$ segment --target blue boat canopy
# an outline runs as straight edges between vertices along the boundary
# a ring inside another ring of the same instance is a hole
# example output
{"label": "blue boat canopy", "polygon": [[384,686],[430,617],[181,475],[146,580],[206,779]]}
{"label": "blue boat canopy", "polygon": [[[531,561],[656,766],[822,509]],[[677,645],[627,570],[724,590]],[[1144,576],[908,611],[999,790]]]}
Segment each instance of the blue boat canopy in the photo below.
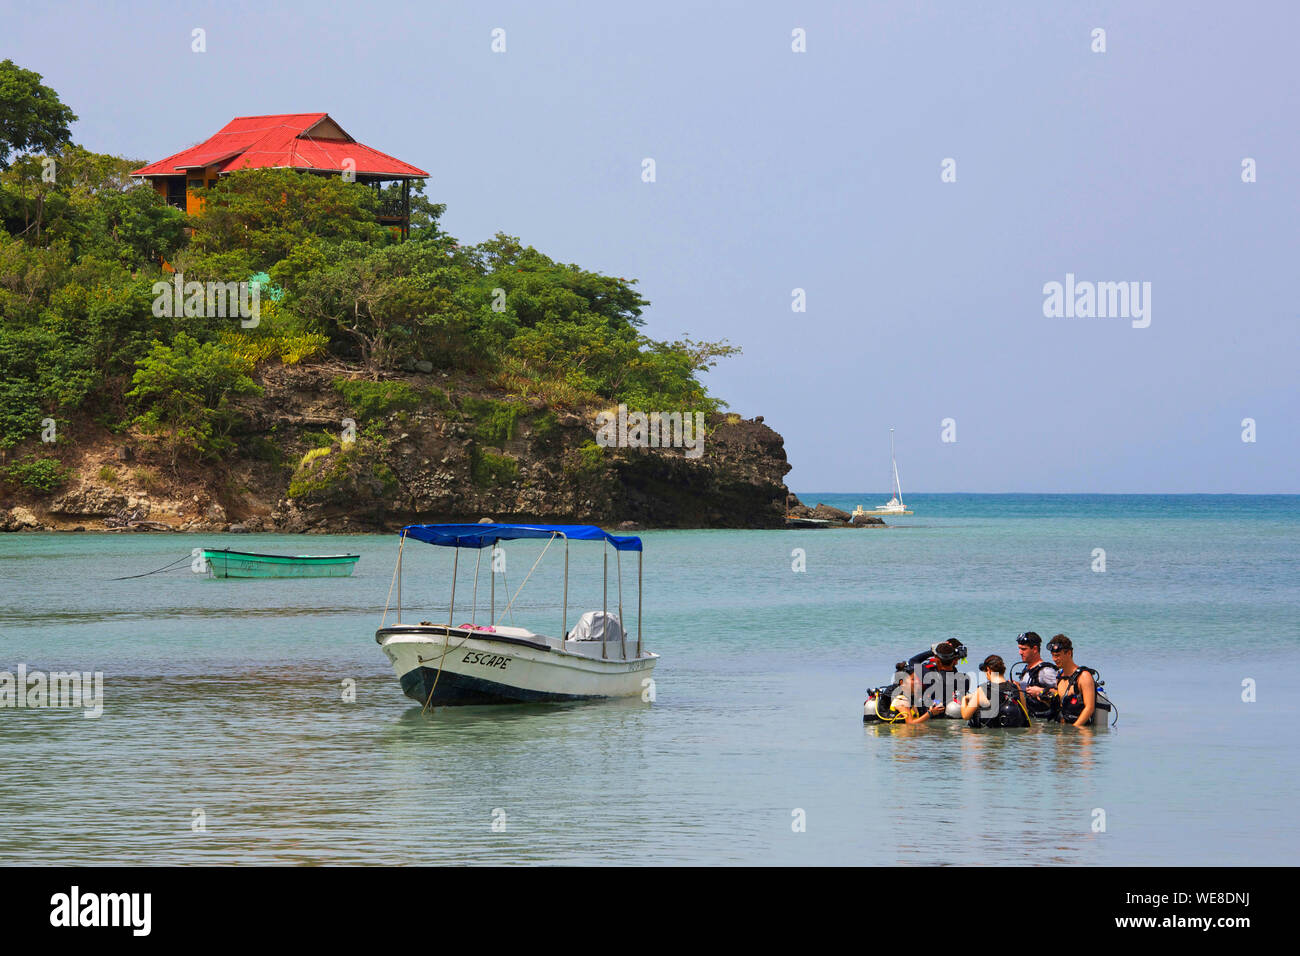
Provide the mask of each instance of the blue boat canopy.
{"label": "blue boat canopy", "polygon": [[482,523],[484,524],[444,524],[410,525],[402,529],[402,534],[432,545],[480,549],[494,545],[497,541],[520,539],[546,539],[558,534],[571,540],[606,541],[619,551],[642,551],[641,539],[634,536],[618,536],[609,534],[597,526],[587,525],[546,524],[528,525]]}

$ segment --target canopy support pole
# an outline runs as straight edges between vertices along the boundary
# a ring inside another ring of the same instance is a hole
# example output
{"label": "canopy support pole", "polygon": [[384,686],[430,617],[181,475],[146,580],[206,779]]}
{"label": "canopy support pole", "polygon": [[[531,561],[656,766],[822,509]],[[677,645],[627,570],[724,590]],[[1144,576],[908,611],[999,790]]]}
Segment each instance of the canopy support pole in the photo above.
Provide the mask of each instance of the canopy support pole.
{"label": "canopy support pole", "polygon": [[481,564],[482,548],[478,548],[477,552],[475,576],[473,592],[473,606],[472,610],[471,623],[476,624],[477,598],[477,589]]}
{"label": "canopy support pole", "polygon": [[624,621],[621,582],[621,553],[616,550],[616,561],[618,581],[618,613],[620,625],[622,652],[622,658],[626,661],[626,631]]}
{"label": "canopy support pole", "polygon": [[642,610],[642,563],[643,553],[638,551],[638,622],[637,655],[639,659],[642,655],[642,630],[641,626]]}
{"label": "canopy support pole", "polygon": [[[454,619],[454,609],[455,595],[458,572],[458,563],[459,547],[457,546],[454,553],[453,572],[453,576],[450,600],[448,627],[452,628]],[[445,638],[449,641],[451,636],[448,634]]]}
{"label": "canopy support pole", "polygon": [[565,535],[565,554],[564,581],[562,611],[562,626],[561,639],[562,647],[567,638],[567,605],[569,570],[569,541],[567,535]]}
{"label": "canopy support pole", "polygon": [[603,554],[602,585],[602,638],[601,643],[602,659],[607,659],[608,630],[607,597],[607,589],[608,544],[601,549]]}
{"label": "canopy support pole", "polygon": [[401,625],[401,597],[402,575],[402,562],[405,533],[404,531],[399,546],[399,551],[397,569],[397,624]]}
{"label": "canopy support pole", "polygon": [[497,549],[497,541],[494,540],[492,546],[492,561],[490,565],[491,571],[490,579],[491,581],[491,618],[490,623],[493,627],[495,624],[495,552]]}

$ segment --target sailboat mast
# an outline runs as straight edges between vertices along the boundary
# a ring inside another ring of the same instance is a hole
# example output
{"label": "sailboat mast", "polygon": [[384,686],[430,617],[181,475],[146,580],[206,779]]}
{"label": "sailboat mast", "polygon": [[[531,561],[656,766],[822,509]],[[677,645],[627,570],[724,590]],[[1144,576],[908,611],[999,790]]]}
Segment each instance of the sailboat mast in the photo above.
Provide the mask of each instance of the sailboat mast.
{"label": "sailboat mast", "polygon": [[894,496],[900,504],[902,503],[901,488],[896,461],[894,438],[894,430],[891,426],[890,432],[891,444],[891,462],[893,474],[894,492]]}
{"label": "sailboat mast", "polygon": [[[892,472],[891,478],[897,485],[898,477],[898,463],[894,462],[893,451],[893,427],[889,428],[889,468]],[[892,487],[889,492],[893,498],[894,490]]]}

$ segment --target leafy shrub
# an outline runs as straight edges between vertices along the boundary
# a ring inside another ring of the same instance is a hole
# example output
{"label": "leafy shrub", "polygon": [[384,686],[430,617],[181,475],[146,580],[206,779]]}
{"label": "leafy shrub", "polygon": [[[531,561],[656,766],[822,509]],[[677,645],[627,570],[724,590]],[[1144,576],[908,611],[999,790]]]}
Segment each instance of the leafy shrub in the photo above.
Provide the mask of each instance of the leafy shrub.
{"label": "leafy shrub", "polygon": [[532,436],[537,440],[543,443],[548,443],[558,435],[559,428],[557,416],[552,411],[545,411],[535,417],[530,423]]}
{"label": "leafy shrub", "polygon": [[11,480],[32,491],[43,494],[51,493],[63,485],[71,475],[71,471],[63,468],[59,460],[51,458],[37,458],[29,455],[7,468],[6,473]]}
{"label": "leafy shrub", "polygon": [[400,381],[375,381],[342,378],[334,380],[334,387],[362,421],[382,416],[394,411],[415,409],[420,403],[420,396],[410,385]]}
{"label": "leafy shrub", "polygon": [[463,401],[463,408],[465,412],[475,424],[474,433],[476,437],[490,444],[499,445],[509,440],[513,436],[515,424],[521,412],[525,411],[525,407],[517,403],[471,398]]}
{"label": "leafy shrub", "polygon": [[366,442],[359,440],[343,445],[337,453],[331,448],[314,449],[304,455],[289,485],[288,494],[290,498],[319,503],[331,501],[358,501],[390,493],[399,486],[396,477],[389,467],[375,456],[375,447]]}
{"label": "leafy shrub", "polygon": [[339,436],[325,431],[304,431],[301,435],[301,440],[310,448],[328,448],[339,440]]}
{"label": "leafy shrub", "polygon": [[571,453],[564,465],[564,471],[574,477],[591,477],[597,475],[603,470],[605,462],[604,449],[594,441],[589,440]]}
{"label": "leafy shrub", "polygon": [[518,460],[509,455],[498,455],[478,449],[477,446],[471,446],[470,452],[471,478],[474,484],[483,487],[508,484],[514,481],[518,472]]}
{"label": "leafy shrub", "polygon": [[227,437],[239,417],[228,401],[234,395],[261,394],[262,390],[249,376],[252,364],[215,343],[200,343],[184,333],[179,333],[170,347],[156,340],[149,354],[138,362],[132,381],[135,387],[128,393],[144,410],[134,421],[148,434],[161,434],[172,451],[173,465],[181,454],[194,453],[200,458],[217,459],[235,446]]}

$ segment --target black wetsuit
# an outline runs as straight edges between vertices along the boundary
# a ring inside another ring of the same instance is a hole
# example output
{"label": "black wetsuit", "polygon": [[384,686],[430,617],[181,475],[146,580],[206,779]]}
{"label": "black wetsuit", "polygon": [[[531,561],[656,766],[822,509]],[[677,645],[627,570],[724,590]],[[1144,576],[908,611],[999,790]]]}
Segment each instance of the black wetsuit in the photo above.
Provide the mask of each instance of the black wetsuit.
{"label": "black wetsuit", "polygon": [[997,702],[998,708],[996,715],[989,717],[983,716],[979,709],[969,720],[968,725],[973,728],[992,727],[1026,727],[1030,725],[1029,717],[1021,705],[1022,690],[1016,683],[1007,680],[998,683],[995,690],[991,682],[986,682],[981,688],[986,698],[992,702]]}
{"label": "black wetsuit", "polygon": [[939,670],[938,661],[931,650],[921,652],[909,659],[908,664],[922,663],[920,677],[922,684],[922,708],[927,709],[936,703],[946,706],[955,699],[959,701],[970,691],[969,677],[961,672]]}
{"label": "black wetsuit", "polygon": [[1059,702],[1056,696],[1057,681],[1042,678],[1043,670],[1050,670],[1054,676],[1059,677],[1059,673],[1053,663],[1042,660],[1026,669],[1019,684],[1027,690],[1031,686],[1043,687],[1047,693],[1038,696],[1026,694],[1025,701],[1030,714],[1034,718],[1042,720],[1055,720],[1059,707]]}

